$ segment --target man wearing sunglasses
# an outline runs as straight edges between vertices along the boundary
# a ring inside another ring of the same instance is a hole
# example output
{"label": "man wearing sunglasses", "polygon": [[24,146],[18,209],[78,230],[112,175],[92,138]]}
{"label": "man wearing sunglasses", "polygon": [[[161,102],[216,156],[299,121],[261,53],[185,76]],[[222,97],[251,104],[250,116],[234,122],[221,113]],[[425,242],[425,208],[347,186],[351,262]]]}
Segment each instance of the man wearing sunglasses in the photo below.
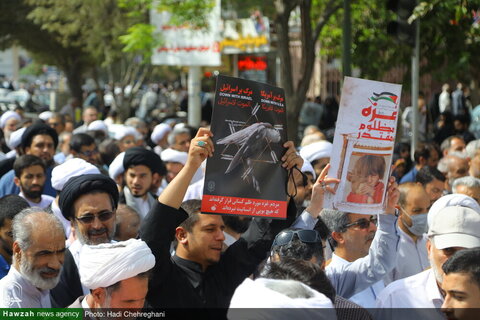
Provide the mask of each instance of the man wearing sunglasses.
{"label": "man wearing sunglasses", "polygon": [[77,238],[66,251],[64,268],[61,275],[60,282],[51,292],[52,305],[56,307],[66,307],[73,303],[79,296],[88,294],[89,290],[81,285],[78,271],[81,249],[83,245],[95,245],[103,243],[110,243],[113,239],[115,231],[115,219],[119,196],[118,190],[114,181],[108,177],[100,174],[84,174],[84,175],[72,177],[64,185],[59,198],[59,205],[62,215],[71,222]]}
{"label": "man wearing sunglasses", "polygon": [[80,158],[96,166],[100,165],[100,155],[97,148],[94,138],[89,135],[85,133],[78,133],[73,135],[70,141],[70,151],[74,158]]}
{"label": "man wearing sunglasses", "polygon": [[331,232],[330,237],[334,250],[331,261],[326,268],[326,272],[339,295],[352,301],[365,308],[374,307],[376,297],[384,287],[382,279],[394,266],[397,249],[398,237],[395,227],[396,217],[395,215],[399,194],[396,184],[391,178],[387,194],[387,205],[384,213],[377,216],[342,212],[337,210],[325,209],[321,212],[321,217]]}

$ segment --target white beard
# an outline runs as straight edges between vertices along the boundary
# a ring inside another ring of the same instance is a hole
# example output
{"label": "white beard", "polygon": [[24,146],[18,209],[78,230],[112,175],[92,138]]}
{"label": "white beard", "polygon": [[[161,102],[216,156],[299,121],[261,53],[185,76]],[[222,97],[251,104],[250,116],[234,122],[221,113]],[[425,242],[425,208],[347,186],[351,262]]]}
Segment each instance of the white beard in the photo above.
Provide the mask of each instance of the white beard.
{"label": "white beard", "polygon": [[443,272],[440,271],[435,264],[435,262],[432,256],[432,251],[429,255],[429,260],[431,267],[431,268],[438,283],[441,284],[443,281]]}
{"label": "white beard", "polygon": [[34,269],[24,258],[20,262],[20,273],[34,286],[42,290],[49,290],[54,288],[58,283],[60,279],[60,271],[55,278],[50,278],[46,279],[41,276],[41,272],[48,268]]}

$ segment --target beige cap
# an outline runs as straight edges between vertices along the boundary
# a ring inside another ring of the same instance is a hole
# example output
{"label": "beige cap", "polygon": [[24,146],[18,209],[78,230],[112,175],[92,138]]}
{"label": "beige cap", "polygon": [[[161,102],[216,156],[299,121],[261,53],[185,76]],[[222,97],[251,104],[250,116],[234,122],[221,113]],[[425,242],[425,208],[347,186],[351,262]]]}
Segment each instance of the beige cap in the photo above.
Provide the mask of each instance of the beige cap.
{"label": "beige cap", "polygon": [[474,210],[470,208],[458,206],[450,206],[442,209],[435,215],[431,225],[429,227],[428,236],[433,237],[434,246],[438,249],[443,249],[451,247],[460,247],[467,248],[480,247],[480,214]]}

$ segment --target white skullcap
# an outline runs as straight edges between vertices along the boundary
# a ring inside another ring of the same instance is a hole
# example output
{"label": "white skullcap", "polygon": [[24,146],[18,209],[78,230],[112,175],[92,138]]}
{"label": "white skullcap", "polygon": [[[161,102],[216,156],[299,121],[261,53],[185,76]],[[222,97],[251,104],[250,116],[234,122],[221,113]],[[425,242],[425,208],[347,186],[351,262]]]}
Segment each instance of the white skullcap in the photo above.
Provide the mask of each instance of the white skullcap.
{"label": "white skullcap", "polygon": [[70,178],[87,174],[101,174],[98,168],[90,163],[80,158],[72,158],[57,166],[52,170],[51,179],[52,187],[58,191],[62,191],[65,184]]}
{"label": "white skullcap", "polygon": [[53,116],[53,112],[49,111],[45,111],[41,113],[40,113],[38,117],[39,117],[41,120],[46,121],[52,117]]}
{"label": "white skullcap", "polygon": [[163,139],[166,134],[172,131],[171,127],[168,124],[162,123],[155,127],[151,135],[151,140],[156,144],[158,144],[161,139]]}
{"label": "white skullcap", "polygon": [[301,169],[302,172],[305,173],[307,172],[312,174],[315,180],[316,176],[315,171],[313,167],[309,161],[306,161],[304,158],[304,162],[303,165]]}
{"label": "white skullcap", "polygon": [[183,123],[177,123],[174,127],[173,129],[176,130],[181,129],[186,127],[186,124],[182,122]]}
{"label": "white skullcap", "polygon": [[13,111],[9,110],[2,114],[2,115],[0,118],[0,127],[3,129],[6,125],[6,123],[9,119],[14,118],[18,120],[16,121],[21,121],[21,118],[19,114]]}
{"label": "white skullcap", "polygon": [[181,163],[184,165],[186,164],[188,156],[187,152],[178,151],[170,148],[167,149],[161,152],[161,157],[162,161],[167,162],[176,162]]}
{"label": "white skullcap", "polygon": [[16,148],[20,145],[22,136],[24,132],[26,129],[26,127],[23,127],[15,131],[10,134],[10,137],[7,143],[7,146],[12,150]]}
{"label": "white skullcap", "polygon": [[102,131],[106,133],[104,134],[108,134],[108,128],[104,122],[105,121],[99,120],[95,120],[88,125],[87,128],[88,131]]}
{"label": "white skullcap", "polygon": [[323,158],[329,158],[331,155],[333,147],[332,143],[331,143],[327,141],[319,141],[308,145],[304,147],[300,150],[300,154],[303,158],[309,162]]}
{"label": "white skullcap", "polygon": [[430,208],[427,217],[429,227],[432,226],[434,219],[438,212],[445,208],[445,207],[454,206],[468,207],[476,211],[480,214],[480,207],[478,203],[472,198],[468,196],[461,194],[449,194],[442,197],[435,201]]}
{"label": "white skullcap", "polygon": [[121,152],[121,153],[116,156],[116,157],[111,163],[109,167],[109,175],[111,179],[115,180],[120,174],[124,173],[125,169],[123,165],[125,154],[125,152]]}
{"label": "white skullcap", "polygon": [[83,245],[80,255],[79,274],[82,285],[89,289],[106,288],[119,282],[136,276],[153,268],[155,264],[155,258],[147,244],[143,241],[138,239],[129,239],[131,240],[113,243],[107,243],[96,245]]}
{"label": "white skullcap", "polygon": [[129,135],[135,136],[134,137],[136,140],[137,136],[137,132],[135,128],[128,126],[121,125],[119,126],[114,126],[116,127],[110,126],[110,128],[109,128],[112,133],[113,130],[113,138],[117,140],[120,140]]}

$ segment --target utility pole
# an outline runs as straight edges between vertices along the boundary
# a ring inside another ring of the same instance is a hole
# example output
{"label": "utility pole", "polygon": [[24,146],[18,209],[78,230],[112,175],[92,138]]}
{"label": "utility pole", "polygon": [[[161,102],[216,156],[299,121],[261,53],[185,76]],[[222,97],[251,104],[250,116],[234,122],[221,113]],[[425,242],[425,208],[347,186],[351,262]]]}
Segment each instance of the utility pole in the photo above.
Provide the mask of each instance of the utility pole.
{"label": "utility pole", "polygon": [[342,63],[343,76],[351,76],[351,7],[350,0],[344,0],[343,3],[344,10],[343,27]]}

